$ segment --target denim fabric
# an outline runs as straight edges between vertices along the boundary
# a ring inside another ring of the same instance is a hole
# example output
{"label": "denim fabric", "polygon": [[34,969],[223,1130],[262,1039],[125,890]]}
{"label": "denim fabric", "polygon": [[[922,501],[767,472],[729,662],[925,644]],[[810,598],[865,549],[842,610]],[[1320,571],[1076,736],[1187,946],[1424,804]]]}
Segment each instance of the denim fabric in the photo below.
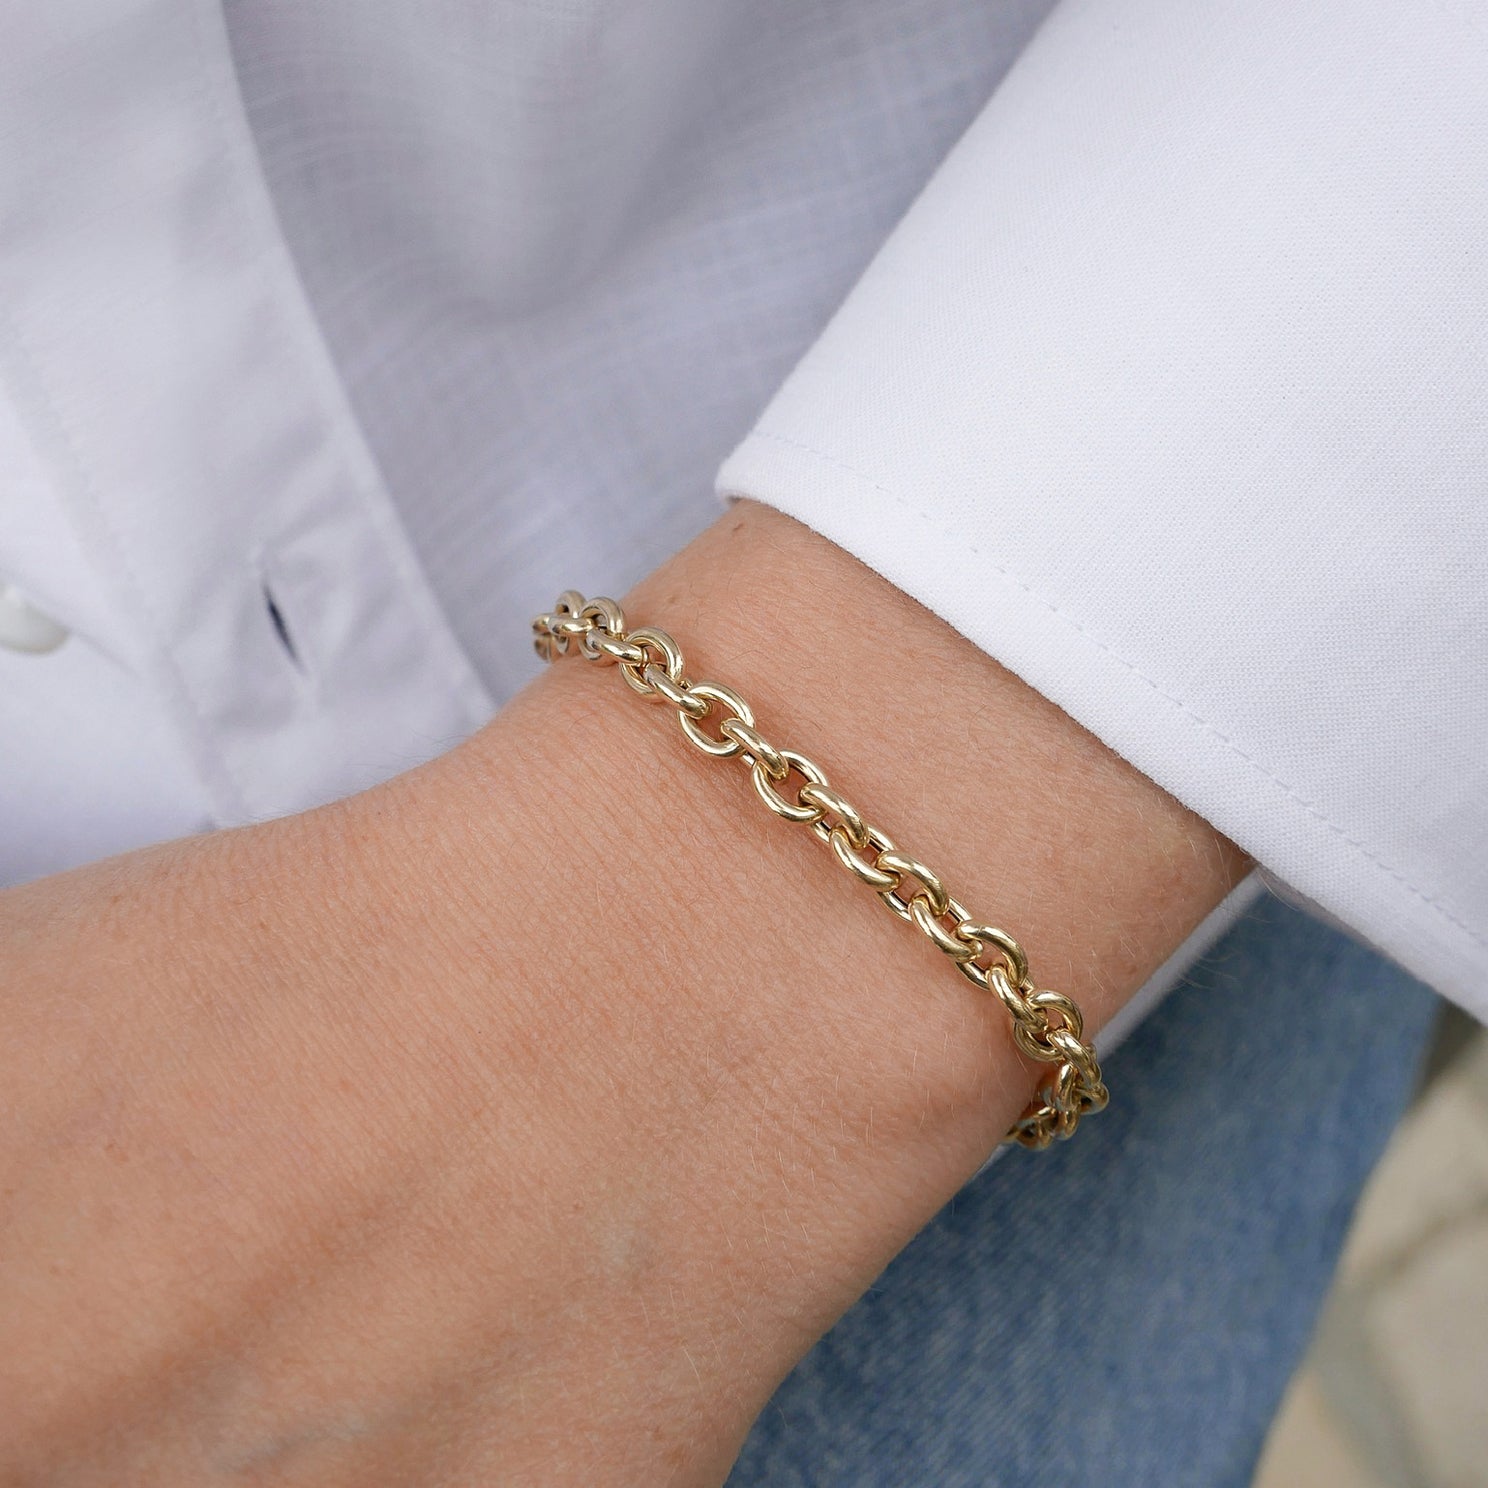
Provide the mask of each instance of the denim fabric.
{"label": "denim fabric", "polygon": [[1280,902],[1267,899],[1241,921],[1107,1064],[1114,1103],[1068,1144],[1041,1154],[1012,1153],[962,1190],[786,1380],[748,1438],[729,1488],[970,1488],[1028,1488],[1093,1481],[1111,1488],[1238,1488],[1247,1483],[1281,1394],[1304,1349],[1360,1190],[1410,1095],[1437,1004],[1434,995],[1373,953]]}

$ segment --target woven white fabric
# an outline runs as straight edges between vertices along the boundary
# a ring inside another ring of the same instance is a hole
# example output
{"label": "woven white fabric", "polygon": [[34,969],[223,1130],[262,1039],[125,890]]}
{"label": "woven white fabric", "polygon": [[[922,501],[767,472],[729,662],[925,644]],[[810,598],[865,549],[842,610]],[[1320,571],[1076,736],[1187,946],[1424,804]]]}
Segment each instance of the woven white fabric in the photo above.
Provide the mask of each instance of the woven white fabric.
{"label": "woven white fabric", "polygon": [[986,4],[981,0],[319,0],[51,0],[8,16],[0,74],[0,574],[72,635],[48,655],[0,650],[0,880],[21,878],[172,833],[270,816],[353,790],[458,740],[531,673],[526,618],[567,584],[619,591],[711,519],[720,482],[800,514],[933,607],[1256,853],[1269,870],[1481,1013],[1488,925],[1483,472],[1485,2],[1070,0]]}
{"label": "woven white fabric", "polygon": [[720,476],[723,489],[773,502],[845,545],[965,632],[1250,851],[1272,874],[1480,1015],[1488,1011],[1488,260],[1488,12],[1478,5],[1400,4],[1064,0]]}

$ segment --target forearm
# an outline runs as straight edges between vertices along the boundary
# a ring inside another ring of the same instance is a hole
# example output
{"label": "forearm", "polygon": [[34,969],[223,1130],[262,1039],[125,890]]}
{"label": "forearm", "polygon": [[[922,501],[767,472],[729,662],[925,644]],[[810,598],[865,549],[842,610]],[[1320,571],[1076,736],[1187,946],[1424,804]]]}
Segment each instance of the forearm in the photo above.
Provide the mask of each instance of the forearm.
{"label": "forearm", "polygon": [[[118,1376],[157,1378],[184,1422],[171,1461],[227,1476],[253,1462],[305,1481],[416,1481],[398,1449],[429,1472],[534,1482],[716,1480],[774,1382],[963,1180],[1023,1107],[1037,1075],[1012,1049],[1006,1013],[844,875],[811,837],[765,813],[739,772],[712,765],[610,671],[574,663],[540,679],[469,743],[422,770],[312,816],[162,850],[7,896],[19,1036],[5,1056],[21,1119],[0,1156],[10,1170],[0,1313],[44,1366],[3,1382],[40,1454],[78,1405],[80,1376],[135,1430],[141,1411],[119,1395]],[[750,698],[770,739],[806,753],[907,851],[941,871],[966,907],[1021,937],[1041,982],[1075,995],[1093,1028],[1130,994],[1244,870],[1237,851],[975,648],[838,550],[771,512],[742,506],[625,600],[633,622],[663,624],[685,644],[692,674],[725,680]],[[235,1340],[233,1371],[192,1368],[223,1337]]]}

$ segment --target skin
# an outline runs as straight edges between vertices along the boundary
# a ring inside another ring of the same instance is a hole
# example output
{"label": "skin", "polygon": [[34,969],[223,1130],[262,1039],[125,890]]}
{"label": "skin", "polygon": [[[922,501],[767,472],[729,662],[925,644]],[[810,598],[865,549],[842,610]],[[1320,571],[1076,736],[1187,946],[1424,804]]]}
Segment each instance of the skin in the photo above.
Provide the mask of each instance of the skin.
{"label": "skin", "polygon": [[[632,695],[614,670],[565,660],[453,753],[358,797],[296,818],[161,846],[0,894],[0,954],[8,1029],[0,1056],[0,1484],[717,1485],[777,1382],[978,1165],[1028,1100],[1037,1070],[1013,1050],[1006,1013],[843,873],[810,834],[768,815],[740,770],[688,748],[671,716]],[[1246,871],[1242,853],[962,637],[833,545],[774,512],[742,503],[624,600],[630,623],[661,623],[683,643],[690,676],[726,679],[751,701],[767,738],[800,750],[974,912],[1019,934],[1039,982],[1073,994],[1097,1029]]]}

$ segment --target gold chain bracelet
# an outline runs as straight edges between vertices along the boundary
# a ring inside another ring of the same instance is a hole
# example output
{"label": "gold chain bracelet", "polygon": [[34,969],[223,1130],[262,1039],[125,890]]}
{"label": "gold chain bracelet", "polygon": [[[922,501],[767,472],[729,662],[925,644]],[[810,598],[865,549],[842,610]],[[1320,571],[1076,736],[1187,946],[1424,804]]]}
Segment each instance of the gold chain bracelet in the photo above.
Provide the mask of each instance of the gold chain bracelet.
{"label": "gold chain bracelet", "polygon": [[[607,597],[588,600],[572,589],[561,594],[553,611],[533,620],[534,644],[546,662],[574,651],[591,661],[617,665],[634,692],[675,707],[684,734],[696,748],[718,759],[739,759],[750,769],[753,786],[760,799],[778,818],[809,826],[847,871],[872,889],[896,917],[917,927],[977,988],[994,991],[1011,1016],[1015,1044],[1028,1058],[1057,1067],[1004,1140],[1037,1150],[1070,1136],[1083,1115],[1103,1109],[1109,1098],[1093,1046],[1083,1040],[1083,1018],[1074,1001],[1059,992],[1037,989],[1030,978],[1027,957],[1018,942],[999,928],[975,922],[928,867],[903,853],[829,784],[825,772],[803,754],[771,744],[757,728],[752,708],[736,691],[722,684],[690,681],[684,676],[682,651],[669,633],[649,626],[628,631],[621,606]],[[792,800],[779,789],[793,773],[803,779]],[[721,714],[715,735],[701,727],[716,712]]]}

